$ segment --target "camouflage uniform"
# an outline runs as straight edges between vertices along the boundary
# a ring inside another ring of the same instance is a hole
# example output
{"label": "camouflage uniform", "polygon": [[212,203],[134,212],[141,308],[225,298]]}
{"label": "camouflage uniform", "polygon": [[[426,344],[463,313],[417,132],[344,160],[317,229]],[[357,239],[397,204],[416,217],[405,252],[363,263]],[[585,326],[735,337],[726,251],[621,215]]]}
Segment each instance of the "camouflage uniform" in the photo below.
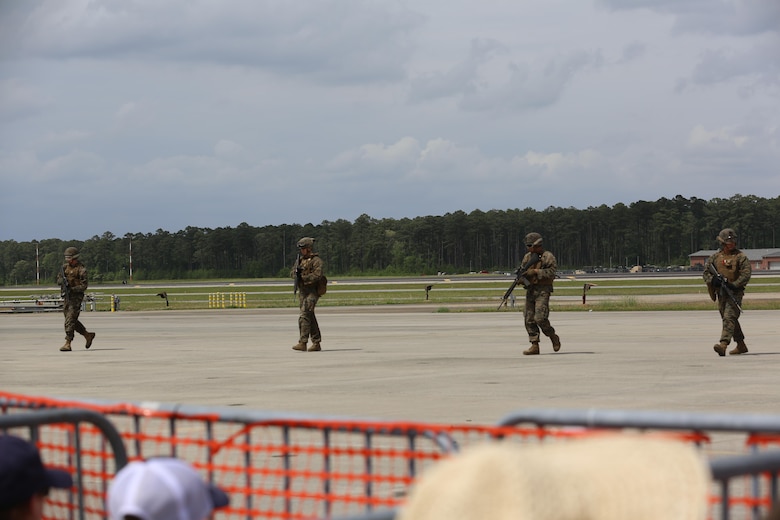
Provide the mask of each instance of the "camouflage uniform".
{"label": "camouflage uniform", "polygon": [[[323,278],[323,263],[319,255],[311,250],[314,240],[308,237],[304,237],[298,243],[299,248],[306,247],[308,252],[300,260],[297,265],[300,271],[299,292],[299,317],[298,321],[299,331],[299,343],[292,348],[298,350],[306,350],[307,343],[311,338],[312,344],[308,351],[321,351],[321,334],[315,313],[315,308],[319,298],[320,283]],[[291,276],[296,277],[296,270],[292,269]]]}
{"label": "camouflage uniform", "polygon": [[[86,348],[90,347],[95,334],[88,332],[86,328],[79,320],[83,299],[88,286],[87,268],[78,260],[79,253],[76,248],[71,247],[65,250],[66,261],[57,277],[57,284],[63,287],[64,304],[63,306],[65,335],[66,343],[60,350],[65,351],[71,351],[70,343],[74,339],[75,331],[87,338]],[[68,285],[67,290],[63,286],[63,272]]]}
{"label": "camouflage uniform", "polygon": [[[752,269],[747,256],[735,247],[730,249],[726,244],[731,243],[736,244],[736,235],[733,230],[726,228],[717,236],[722,245],[720,250],[706,260],[703,276],[712,297],[718,301],[719,310],[722,320],[722,329],[719,344],[715,346],[715,350],[720,356],[725,355],[725,349],[733,339],[737,342],[737,347],[729,354],[740,354],[748,351],[744,341],[745,337],[738,320],[740,316],[740,308],[746,287],[752,275]],[[714,266],[718,272],[731,284],[731,290],[736,303],[728,295],[724,287],[715,287],[714,276],[709,270],[710,265]]]}
{"label": "camouflage uniform", "polygon": [[[553,344],[553,349],[557,352],[560,348],[560,340],[549,320],[549,302],[557,269],[557,262],[555,256],[550,252],[542,249],[542,237],[537,233],[531,233],[526,236],[526,244],[529,250],[522,259],[522,266],[528,262],[532,253],[537,252],[540,257],[540,261],[529,267],[527,277],[530,283],[526,290],[524,313],[524,320],[525,326],[531,346],[524,354],[539,354],[539,348],[540,332],[550,338]],[[537,248],[534,252],[531,247]]]}

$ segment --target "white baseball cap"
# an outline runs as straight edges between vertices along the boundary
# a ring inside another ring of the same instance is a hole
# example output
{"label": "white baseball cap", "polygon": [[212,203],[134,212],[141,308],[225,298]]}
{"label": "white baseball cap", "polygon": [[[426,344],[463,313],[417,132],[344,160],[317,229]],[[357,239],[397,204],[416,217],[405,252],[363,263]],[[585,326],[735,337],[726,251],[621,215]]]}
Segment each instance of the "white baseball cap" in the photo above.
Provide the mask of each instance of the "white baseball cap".
{"label": "white baseball cap", "polygon": [[131,462],[117,473],[108,490],[108,512],[111,520],[120,520],[129,515],[145,520],[204,520],[210,516],[213,509],[229,505],[229,498],[223,490],[204,481],[196,471],[187,463],[177,458],[152,458],[147,460]]}

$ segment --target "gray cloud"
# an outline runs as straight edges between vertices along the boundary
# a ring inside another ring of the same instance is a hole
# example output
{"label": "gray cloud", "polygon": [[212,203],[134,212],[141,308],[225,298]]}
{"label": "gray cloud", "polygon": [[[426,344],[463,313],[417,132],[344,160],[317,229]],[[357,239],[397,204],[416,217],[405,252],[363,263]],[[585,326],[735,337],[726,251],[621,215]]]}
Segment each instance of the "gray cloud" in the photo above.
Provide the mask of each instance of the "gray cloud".
{"label": "gray cloud", "polygon": [[561,56],[556,56],[530,63],[514,61],[508,46],[494,40],[474,39],[467,57],[444,72],[436,72],[413,78],[410,84],[409,100],[413,103],[445,98],[456,98],[459,107],[468,111],[522,110],[547,106],[555,103],[575,75],[589,67],[598,67],[601,62],[600,54],[577,51]]}
{"label": "gray cloud", "polygon": [[489,39],[476,38],[471,41],[471,45],[467,57],[454,65],[448,71],[427,73],[411,79],[410,85],[409,100],[413,103],[449,97],[461,97],[476,90],[480,80],[479,76],[480,68],[487,63],[495,56],[502,53],[506,53],[507,49],[497,41]]}
{"label": "gray cloud", "polygon": [[52,99],[40,88],[36,85],[29,84],[23,80],[16,78],[0,79],[0,120],[4,120],[9,121],[30,116],[41,113],[52,104]]}
{"label": "gray cloud", "polygon": [[646,54],[647,50],[646,46],[642,43],[638,42],[633,42],[624,46],[621,53],[618,63],[627,63],[640,58]]}
{"label": "gray cloud", "polygon": [[16,42],[0,55],[5,59],[38,57],[47,59],[140,60],[201,63],[258,68],[277,73],[311,77],[330,82],[396,81],[405,76],[405,65],[414,47],[414,34],[424,17],[397,4],[385,2],[371,3],[354,0],[325,0],[307,3],[239,0],[199,3],[180,0],[157,2],[130,0],[119,2],[109,0],[75,1],[42,0],[31,4],[27,10],[17,7],[0,27],[5,33],[4,42]]}
{"label": "gray cloud", "polygon": [[697,33],[744,38],[761,35],[763,40],[746,48],[739,47],[737,42],[729,42],[729,46],[713,47],[703,52],[690,77],[681,79],[677,86],[678,92],[691,84],[708,85],[740,78],[747,82],[740,85],[740,91],[747,95],[757,88],[777,88],[780,77],[780,3],[775,0],[721,0],[717,1],[701,0],[598,0],[601,5],[616,11],[641,9],[672,16],[674,20],[672,33],[681,37],[686,34]]}
{"label": "gray cloud", "polygon": [[611,10],[646,10],[661,14],[672,15],[675,19],[673,31],[681,33],[690,32],[716,33],[741,36],[758,34],[767,32],[780,33],[780,4],[774,0],[598,0],[599,4]]}
{"label": "gray cloud", "polygon": [[488,87],[465,95],[461,106],[468,110],[502,110],[509,109],[522,110],[549,106],[556,102],[576,75],[587,68],[600,66],[602,60],[600,54],[581,51],[553,58],[544,63],[528,65],[511,63],[509,80],[492,88]]}
{"label": "gray cloud", "polygon": [[[731,52],[723,50],[712,50],[705,53],[696,67],[692,76],[692,82],[699,84],[710,84],[728,80],[734,78],[754,76],[753,83],[776,87],[780,86],[780,45],[765,45],[740,52]],[[780,44],[780,38],[776,41]]]}

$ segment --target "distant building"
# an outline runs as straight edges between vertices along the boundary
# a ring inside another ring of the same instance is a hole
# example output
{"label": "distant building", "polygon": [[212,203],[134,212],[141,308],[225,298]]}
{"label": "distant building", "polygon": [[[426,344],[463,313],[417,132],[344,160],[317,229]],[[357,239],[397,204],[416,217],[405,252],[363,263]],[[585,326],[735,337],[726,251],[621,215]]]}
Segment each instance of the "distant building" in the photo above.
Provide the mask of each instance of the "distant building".
{"label": "distant building", "polygon": [[[776,270],[780,271],[780,248],[771,248],[769,249],[740,249],[747,256],[753,270]],[[698,267],[703,268],[706,261],[717,250],[700,250],[689,255],[690,261],[690,266],[693,268]]]}

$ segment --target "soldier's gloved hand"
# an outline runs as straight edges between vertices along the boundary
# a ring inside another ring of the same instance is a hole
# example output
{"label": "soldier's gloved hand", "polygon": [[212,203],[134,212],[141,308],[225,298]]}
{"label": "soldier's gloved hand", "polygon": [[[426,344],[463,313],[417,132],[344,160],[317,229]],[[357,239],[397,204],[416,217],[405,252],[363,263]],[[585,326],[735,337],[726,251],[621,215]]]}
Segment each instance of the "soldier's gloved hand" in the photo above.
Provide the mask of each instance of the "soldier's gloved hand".
{"label": "soldier's gloved hand", "polygon": [[718,277],[713,277],[711,282],[714,288],[720,288],[722,284],[722,280]]}
{"label": "soldier's gloved hand", "polygon": [[737,288],[734,284],[726,280],[725,285],[729,290],[736,290]]}

